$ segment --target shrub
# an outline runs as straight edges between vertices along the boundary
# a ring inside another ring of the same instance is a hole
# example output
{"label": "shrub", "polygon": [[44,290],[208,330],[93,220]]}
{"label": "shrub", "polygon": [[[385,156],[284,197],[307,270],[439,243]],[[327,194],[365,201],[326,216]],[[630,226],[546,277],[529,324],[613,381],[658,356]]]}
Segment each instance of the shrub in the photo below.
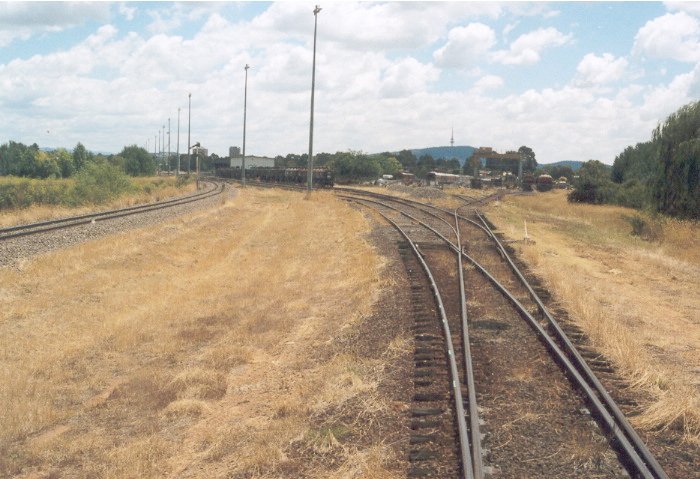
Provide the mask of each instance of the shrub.
{"label": "shrub", "polygon": [[597,204],[612,203],[616,197],[617,185],[610,180],[609,167],[596,160],[591,160],[584,163],[578,171],[578,178],[574,179],[573,189],[568,196],[569,202],[581,202]]}
{"label": "shrub", "polygon": [[636,236],[648,241],[656,241],[662,238],[662,226],[657,222],[652,220],[648,220],[639,215],[627,216],[623,214],[623,218],[629,222],[632,227],[631,235]]}
{"label": "shrub", "polygon": [[121,194],[134,189],[133,185],[127,176],[118,168],[108,163],[89,163],[76,175],[75,196],[76,203],[87,203],[96,204],[105,202],[115,198]]}

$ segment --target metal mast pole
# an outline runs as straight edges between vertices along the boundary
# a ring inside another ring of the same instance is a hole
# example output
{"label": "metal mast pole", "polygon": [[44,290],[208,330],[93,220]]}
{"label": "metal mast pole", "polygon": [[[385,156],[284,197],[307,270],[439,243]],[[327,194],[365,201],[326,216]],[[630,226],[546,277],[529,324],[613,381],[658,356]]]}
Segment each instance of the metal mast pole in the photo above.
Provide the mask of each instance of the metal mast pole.
{"label": "metal mast pole", "polygon": [[244,187],[246,183],[245,174],[245,159],[246,155],[245,151],[246,143],[246,133],[247,99],[247,81],[249,65],[247,63],[244,68],[245,72],[244,102],[244,118],[243,133],[242,156],[242,168],[241,173],[242,183]]}
{"label": "metal mast pole", "polygon": [[168,118],[168,146],[167,165],[167,169],[169,174],[170,172],[170,163],[171,151],[170,147],[171,131],[171,125],[170,118]]}
{"label": "metal mast pole", "polygon": [[191,154],[190,137],[191,115],[191,93],[188,94],[189,101],[188,99],[189,104],[188,109],[188,151],[187,155],[188,159],[188,175],[191,171]]}
{"label": "metal mast pole", "polygon": [[316,54],[317,21],[317,14],[322,10],[317,4],[313,12],[315,17],[314,24],[313,62],[312,69],[312,79],[311,102],[310,124],[309,147],[308,167],[307,176],[307,193],[310,194],[312,189],[313,173],[313,127],[314,105],[315,74]]}
{"label": "metal mast pole", "polygon": [[180,137],[179,139],[180,133],[180,110],[181,110],[178,106],[178,115],[177,136],[177,148],[176,146],[177,154],[177,167],[176,176],[179,176],[180,170],[180,158],[179,145]]}

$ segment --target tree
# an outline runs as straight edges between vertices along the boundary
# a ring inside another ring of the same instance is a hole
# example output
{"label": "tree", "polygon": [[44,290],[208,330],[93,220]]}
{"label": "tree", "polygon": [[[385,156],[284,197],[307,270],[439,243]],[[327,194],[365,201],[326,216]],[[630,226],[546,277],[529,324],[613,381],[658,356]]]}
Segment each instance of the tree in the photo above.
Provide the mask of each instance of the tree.
{"label": "tree", "polygon": [[656,128],[653,135],[653,140],[658,146],[659,166],[652,185],[653,197],[658,210],[673,216],[693,218],[700,218],[700,102],[695,102],[681,108],[676,112],[668,117],[664,125]]}
{"label": "tree", "polygon": [[463,170],[464,174],[469,175],[474,175],[481,167],[481,161],[477,156],[473,155],[464,163]]}
{"label": "tree", "polygon": [[612,180],[617,183],[623,183],[630,180],[637,180],[643,182],[648,182],[656,175],[658,163],[658,157],[657,144],[651,141],[648,142],[638,143],[633,147],[629,146],[615,158],[612,169]]}
{"label": "tree", "polygon": [[142,147],[135,145],[124,147],[124,149],[118,154],[125,159],[125,172],[132,176],[154,175],[156,168],[155,161],[152,156]]}
{"label": "tree", "polygon": [[534,172],[537,166],[537,162],[536,160],[534,151],[530,148],[523,145],[518,150],[523,160],[523,171]]}
{"label": "tree", "polygon": [[415,172],[416,167],[417,163],[417,159],[415,155],[409,150],[403,150],[398,153],[397,159],[400,163],[405,171]]}
{"label": "tree", "polygon": [[361,152],[349,151],[347,152],[340,152],[336,153],[333,163],[334,173],[337,178],[343,180],[373,180],[377,178],[383,173],[378,158],[369,156]]}
{"label": "tree", "polygon": [[86,165],[88,161],[92,159],[92,154],[88,152],[82,143],[78,142],[74,149],[72,154],[73,158],[73,162],[76,170],[80,170]]}
{"label": "tree", "polygon": [[575,178],[573,184],[574,189],[569,194],[567,199],[571,202],[581,202],[598,204],[614,202],[615,194],[615,185],[610,178],[610,167],[609,167],[597,160],[589,160],[582,165],[578,172],[578,178]]}
{"label": "tree", "polygon": [[381,168],[382,174],[395,176],[398,172],[402,170],[402,166],[400,162],[393,156],[377,155],[378,160]]}
{"label": "tree", "polygon": [[74,174],[76,170],[74,160],[72,156],[67,150],[61,148],[54,151],[53,155],[59,168],[60,174],[61,177],[66,178],[70,177]]}
{"label": "tree", "polygon": [[416,176],[421,178],[425,178],[427,174],[431,171],[435,169],[436,163],[431,155],[426,154],[421,156],[418,160],[416,167]]}

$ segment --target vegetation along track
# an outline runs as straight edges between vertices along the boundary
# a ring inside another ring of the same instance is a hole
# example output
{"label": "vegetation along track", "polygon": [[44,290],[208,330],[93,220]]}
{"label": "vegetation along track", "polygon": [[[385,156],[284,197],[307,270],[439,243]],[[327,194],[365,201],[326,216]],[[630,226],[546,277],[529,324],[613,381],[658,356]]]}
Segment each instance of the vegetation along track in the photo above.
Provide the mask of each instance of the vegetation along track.
{"label": "vegetation along track", "polygon": [[158,210],[202,200],[222,193],[224,189],[224,183],[207,183],[205,189],[194,194],[154,203],[143,204],[129,207],[81,215],[61,218],[53,220],[13,226],[0,229],[0,241],[52,231],[103,221]]}
{"label": "vegetation along track", "polygon": [[[212,184],[203,191],[162,202],[146,204],[121,210],[115,210],[59,220],[15,227],[0,236],[0,267],[22,268],[28,258],[45,252],[78,244],[107,235],[117,234],[167,221],[171,221],[174,217],[212,205],[236,194],[234,189]],[[180,228],[179,223],[171,223],[170,228]],[[107,215],[98,218],[93,215]]]}
{"label": "vegetation along track", "polygon": [[[436,285],[441,291],[448,323],[461,332],[469,345],[468,327],[472,334],[471,343],[475,384],[469,389],[468,372],[464,369],[457,379],[464,385],[459,388],[478,401],[481,418],[470,417],[470,424],[484,423],[484,468],[474,474],[487,474],[493,477],[622,477],[666,478],[666,474],[638,436],[592,370],[609,371],[609,365],[597,361],[590,367],[517,268],[482,216],[475,212],[465,216],[413,201],[359,190],[344,189],[344,197],[376,209],[388,219],[389,215],[410,220],[410,226],[404,227],[434,275]],[[470,291],[468,306],[470,321],[462,319],[458,289],[465,283]],[[455,271],[456,255],[468,261],[466,282],[459,280],[461,269]],[[459,241],[460,225],[469,229],[470,242],[462,247]],[[425,239],[426,230],[443,241],[439,247]],[[454,348],[459,355],[468,348]]]}

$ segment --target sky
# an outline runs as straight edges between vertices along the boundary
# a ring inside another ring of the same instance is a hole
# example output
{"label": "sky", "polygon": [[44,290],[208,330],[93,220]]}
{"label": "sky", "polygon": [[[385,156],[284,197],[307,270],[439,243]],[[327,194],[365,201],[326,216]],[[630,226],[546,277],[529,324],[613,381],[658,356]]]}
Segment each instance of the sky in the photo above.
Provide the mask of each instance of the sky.
{"label": "sky", "polygon": [[[313,152],[362,151],[369,153],[448,145],[453,130],[455,145],[490,146],[502,153],[526,145],[533,149],[539,163],[596,159],[608,164],[627,146],[649,140],[653,129],[678,108],[700,98],[700,3],[616,2],[475,3],[471,2],[323,2],[318,17]],[[245,64],[249,64],[247,87],[246,154],[272,156],[308,152],[315,3],[297,2],[0,2],[0,144],[11,140],[43,147],[73,147],[80,141],[91,151],[117,153],[126,145],[138,144],[152,152],[162,130],[170,122],[170,150],[176,152],[179,126],[179,151],[187,151],[188,113],[192,140],[223,157],[231,146],[242,146],[245,79]]]}

